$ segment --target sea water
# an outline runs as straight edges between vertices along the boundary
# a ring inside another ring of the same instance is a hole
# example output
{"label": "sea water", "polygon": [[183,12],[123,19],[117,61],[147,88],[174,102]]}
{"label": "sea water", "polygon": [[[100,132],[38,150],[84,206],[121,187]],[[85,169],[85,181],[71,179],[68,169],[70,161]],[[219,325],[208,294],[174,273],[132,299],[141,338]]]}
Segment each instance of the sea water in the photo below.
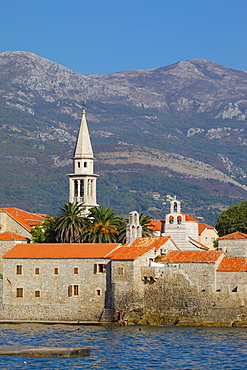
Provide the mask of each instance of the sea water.
{"label": "sea water", "polygon": [[0,345],[7,345],[56,346],[91,348],[90,356],[82,357],[68,358],[50,357],[38,358],[11,356],[0,356],[0,369],[247,369],[247,328],[219,328],[185,327],[132,326],[110,327],[88,326],[50,325],[34,324],[0,324]]}

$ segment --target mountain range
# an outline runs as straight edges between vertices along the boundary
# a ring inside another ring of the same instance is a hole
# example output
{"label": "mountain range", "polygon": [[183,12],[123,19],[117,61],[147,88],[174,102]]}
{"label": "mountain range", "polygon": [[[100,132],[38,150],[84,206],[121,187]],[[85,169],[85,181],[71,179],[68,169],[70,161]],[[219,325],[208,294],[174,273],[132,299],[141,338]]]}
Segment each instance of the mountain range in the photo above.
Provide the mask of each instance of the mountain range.
{"label": "mountain range", "polygon": [[71,172],[73,150],[80,121],[82,107],[86,107],[88,124],[96,159],[95,167],[98,174],[98,203],[104,206],[111,207],[121,214],[135,210],[151,214],[156,218],[163,217],[167,211],[166,194],[172,194],[183,200],[183,210],[213,225],[221,211],[246,199],[247,191],[246,183],[247,169],[246,147],[247,143],[246,125],[247,121],[247,72],[233,69],[202,59],[183,61],[164,67],[148,70],[127,71],[106,75],[83,75],[34,54],[25,52],[0,52],[0,125],[1,129],[0,156],[1,185],[0,202],[2,207],[15,206],[33,212],[56,214],[61,204],[68,201],[68,182],[66,174]]}

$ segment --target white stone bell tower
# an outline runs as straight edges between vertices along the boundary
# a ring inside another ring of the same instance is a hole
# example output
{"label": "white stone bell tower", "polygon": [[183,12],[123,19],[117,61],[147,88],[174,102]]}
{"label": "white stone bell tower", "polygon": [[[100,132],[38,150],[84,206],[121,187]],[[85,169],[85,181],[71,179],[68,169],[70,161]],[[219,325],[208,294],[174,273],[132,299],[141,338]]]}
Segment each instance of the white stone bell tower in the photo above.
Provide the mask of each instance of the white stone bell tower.
{"label": "white stone bell tower", "polygon": [[82,112],[82,116],[73,158],[73,173],[68,175],[69,179],[69,202],[74,202],[83,203],[85,209],[81,211],[83,215],[87,215],[90,208],[97,206],[96,197],[96,183],[97,175],[95,175],[93,167],[94,163],[94,157],[87,125],[86,118],[86,112],[83,108]]}
{"label": "white stone bell tower", "polygon": [[136,239],[142,237],[142,226],[140,225],[139,218],[139,214],[137,211],[133,211],[129,213],[128,219],[128,223],[126,229],[126,243],[129,244],[133,243]]}

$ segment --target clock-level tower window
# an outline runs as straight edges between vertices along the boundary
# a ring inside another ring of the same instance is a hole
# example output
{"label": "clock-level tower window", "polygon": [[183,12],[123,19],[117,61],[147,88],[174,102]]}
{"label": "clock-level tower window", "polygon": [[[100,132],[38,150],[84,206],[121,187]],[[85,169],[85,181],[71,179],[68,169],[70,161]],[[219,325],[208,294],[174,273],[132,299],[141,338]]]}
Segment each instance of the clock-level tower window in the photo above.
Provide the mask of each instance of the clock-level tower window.
{"label": "clock-level tower window", "polygon": [[80,162],[77,162],[78,168],[80,168]]}
{"label": "clock-level tower window", "polygon": [[87,162],[84,162],[84,166],[86,169],[87,166]]}

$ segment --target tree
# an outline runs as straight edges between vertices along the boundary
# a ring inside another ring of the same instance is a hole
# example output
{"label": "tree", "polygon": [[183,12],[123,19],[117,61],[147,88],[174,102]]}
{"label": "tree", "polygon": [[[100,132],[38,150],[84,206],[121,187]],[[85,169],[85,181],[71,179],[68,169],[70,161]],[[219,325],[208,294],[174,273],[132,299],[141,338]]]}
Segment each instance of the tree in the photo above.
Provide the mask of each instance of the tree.
{"label": "tree", "polygon": [[51,216],[47,216],[45,219],[44,223],[41,225],[36,225],[32,228],[31,232],[32,236],[32,241],[35,243],[54,243],[56,242],[54,226],[55,226],[55,220]]}
{"label": "tree", "polygon": [[221,236],[226,235],[237,231],[245,233],[247,233],[247,201],[245,201],[238,205],[235,205],[226,210],[221,213],[215,225],[216,230],[218,231],[220,237]]}
{"label": "tree", "polygon": [[97,208],[98,207],[94,207],[90,209],[89,214],[87,218],[88,225],[86,235],[88,242],[93,243],[111,243],[118,242],[118,235],[119,231],[123,225],[124,221],[122,217],[116,215],[116,212],[108,208],[101,207]]}
{"label": "tree", "polygon": [[56,240],[61,243],[75,243],[82,242],[85,236],[84,235],[86,228],[87,223],[85,218],[81,216],[81,211],[83,207],[83,203],[63,203],[63,208],[60,208],[60,212],[59,215],[55,217],[55,227],[54,227],[56,234]]}
{"label": "tree", "polygon": [[152,216],[148,215],[145,216],[142,212],[139,217],[139,222],[142,227],[142,236],[145,237],[150,237],[154,235],[154,230],[150,227],[152,227],[151,220],[152,222]]}

